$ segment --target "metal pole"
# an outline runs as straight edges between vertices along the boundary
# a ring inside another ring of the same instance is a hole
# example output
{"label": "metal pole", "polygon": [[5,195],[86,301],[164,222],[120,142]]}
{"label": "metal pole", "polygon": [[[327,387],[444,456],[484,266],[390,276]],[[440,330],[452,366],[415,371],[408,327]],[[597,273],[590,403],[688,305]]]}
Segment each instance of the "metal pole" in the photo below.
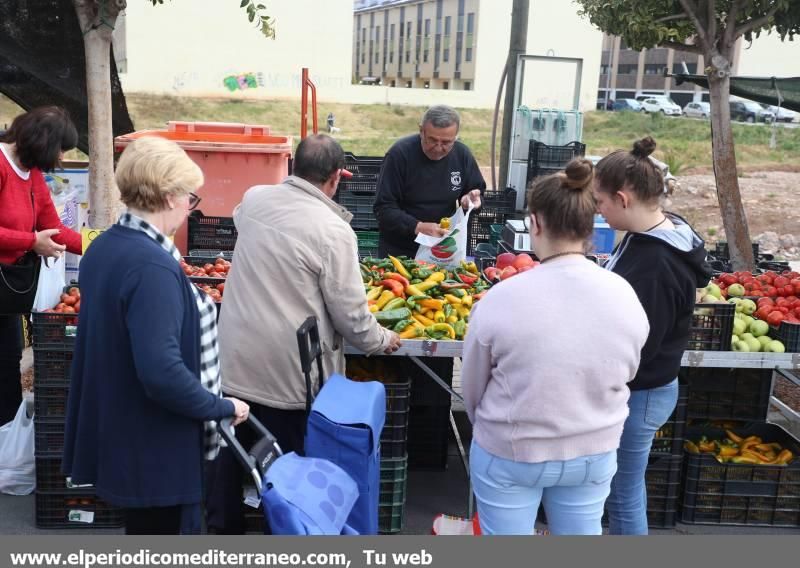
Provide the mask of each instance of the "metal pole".
{"label": "metal pole", "polygon": [[508,73],[506,85],[501,138],[499,189],[504,189],[508,187],[509,159],[511,145],[512,125],[515,112],[514,103],[517,79],[517,64],[518,56],[525,54],[527,47],[527,36],[529,12],[529,0],[513,0],[511,20],[511,31],[508,58],[506,64]]}

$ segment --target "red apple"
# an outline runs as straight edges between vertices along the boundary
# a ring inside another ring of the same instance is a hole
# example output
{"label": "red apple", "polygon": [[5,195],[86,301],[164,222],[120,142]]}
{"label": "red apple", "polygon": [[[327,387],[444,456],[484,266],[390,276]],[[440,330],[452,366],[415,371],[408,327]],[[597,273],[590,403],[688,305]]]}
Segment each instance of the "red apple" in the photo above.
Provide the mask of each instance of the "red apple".
{"label": "red apple", "polygon": [[531,266],[534,262],[532,258],[529,254],[525,253],[521,253],[517,255],[512,264],[513,267],[520,271],[520,269],[526,266]]}
{"label": "red apple", "polygon": [[496,265],[497,269],[501,271],[505,268],[512,265],[516,257],[513,253],[503,253],[498,255],[496,261]]}
{"label": "red apple", "polygon": [[512,266],[507,266],[500,272],[500,279],[503,280],[507,279],[517,274],[518,274],[518,270]]}

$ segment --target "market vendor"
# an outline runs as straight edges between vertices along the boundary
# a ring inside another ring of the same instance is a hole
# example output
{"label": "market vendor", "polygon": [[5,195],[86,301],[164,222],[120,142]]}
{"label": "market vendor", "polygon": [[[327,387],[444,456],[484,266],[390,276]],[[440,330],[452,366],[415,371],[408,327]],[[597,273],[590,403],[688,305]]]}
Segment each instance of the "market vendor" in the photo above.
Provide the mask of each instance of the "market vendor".
{"label": "market vendor", "polygon": [[434,236],[443,236],[446,231],[439,226],[440,219],[454,214],[457,201],[466,209],[470,200],[476,208],[481,206],[481,195],[487,186],[472,154],[467,146],[457,140],[461,119],[455,109],[444,105],[435,105],[426,111],[420,124],[419,134],[410,135],[395,142],[386,154],[378,181],[374,212],[377,218],[380,232],[379,253],[382,257],[389,255],[414,257],[418,247],[414,240],[419,233]]}

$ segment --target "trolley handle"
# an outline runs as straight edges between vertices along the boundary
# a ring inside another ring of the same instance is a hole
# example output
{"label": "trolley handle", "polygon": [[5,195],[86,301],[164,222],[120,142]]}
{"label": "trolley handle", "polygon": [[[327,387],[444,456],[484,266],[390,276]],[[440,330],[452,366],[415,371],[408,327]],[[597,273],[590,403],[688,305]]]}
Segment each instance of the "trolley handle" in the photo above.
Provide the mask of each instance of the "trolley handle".
{"label": "trolley handle", "polygon": [[[263,472],[260,471],[259,465],[254,457],[246,450],[235,436],[233,432],[233,417],[226,417],[217,422],[217,430],[222,438],[231,449],[237,460],[252,476],[259,494],[260,495],[262,488],[262,478]],[[247,424],[256,431],[259,437],[253,447],[254,448],[266,446],[275,447],[278,455],[281,455],[281,451],[274,437],[258,419],[254,415],[249,415],[247,420],[241,424]]]}

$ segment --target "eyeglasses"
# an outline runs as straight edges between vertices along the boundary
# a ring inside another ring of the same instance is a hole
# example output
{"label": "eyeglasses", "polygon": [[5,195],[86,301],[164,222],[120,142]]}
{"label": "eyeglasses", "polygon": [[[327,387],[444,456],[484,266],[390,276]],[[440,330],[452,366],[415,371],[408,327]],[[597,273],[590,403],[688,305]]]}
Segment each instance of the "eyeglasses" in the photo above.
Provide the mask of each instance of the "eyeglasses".
{"label": "eyeglasses", "polygon": [[189,211],[193,210],[198,206],[201,201],[201,197],[192,192],[191,192],[187,195],[189,195]]}
{"label": "eyeglasses", "polygon": [[435,147],[440,147],[445,150],[452,148],[457,141],[458,137],[449,140],[445,139],[440,139],[427,135],[423,129],[422,135],[423,141],[426,146]]}

